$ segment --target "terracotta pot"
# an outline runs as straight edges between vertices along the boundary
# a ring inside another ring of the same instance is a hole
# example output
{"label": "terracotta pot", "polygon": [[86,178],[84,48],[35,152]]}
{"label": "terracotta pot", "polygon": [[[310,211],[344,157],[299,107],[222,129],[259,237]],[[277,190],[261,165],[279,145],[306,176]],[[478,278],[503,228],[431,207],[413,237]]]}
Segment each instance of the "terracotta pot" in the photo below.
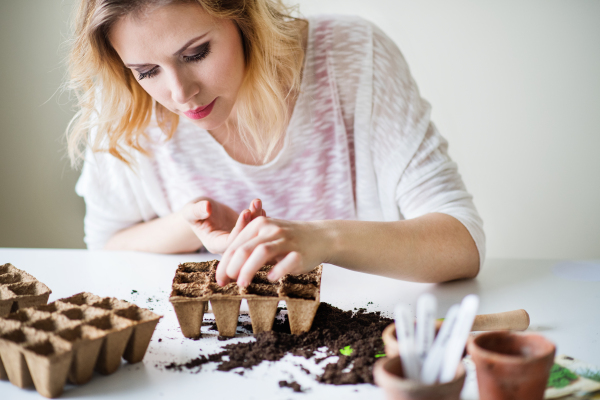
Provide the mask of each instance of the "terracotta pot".
{"label": "terracotta pot", "polygon": [[404,378],[401,362],[399,356],[393,357],[386,357],[377,361],[373,370],[375,383],[383,389],[388,400],[458,400],[465,380],[465,370],[462,363],[459,364],[455,378],[450,382],[441,384],[427,385],[420,382]]}
{"label": "terracotta pot", "polygon": [[551,368],[554,362],[555,350],[555,345],[541,335],[530,333],[518,333],[502,331],[484,333],[470,338],[467,347],[469,353],[475,363],[480,396],[480,400],[542,400],[544,395]]}

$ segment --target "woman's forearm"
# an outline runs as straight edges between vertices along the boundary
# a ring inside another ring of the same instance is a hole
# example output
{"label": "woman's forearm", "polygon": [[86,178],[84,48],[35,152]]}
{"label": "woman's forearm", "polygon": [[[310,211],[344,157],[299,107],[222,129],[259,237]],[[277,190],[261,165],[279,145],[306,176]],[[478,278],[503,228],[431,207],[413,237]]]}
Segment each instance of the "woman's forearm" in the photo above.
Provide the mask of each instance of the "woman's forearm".
{"label": "woman's forearm", "polygon": [[105,246],[105,250],[125,250],[142,251],[167,254],[196,252],[202,245],[202,244],[189,225],[180,213],[174,213],[163,217],[157,218],[147,222],[142,222],[120,231],[111,237]]}
{"label": "woman's forearm", "polygon": [[415,219],[393,222],[378,222],[333,220],[314,222],[325,238],[328,254],[326,262],[350,269],[404,280],[420,282],[441,282],[455,279],[476,277],[479,270],[479,254],[474,241],[465,226],[456,219],[446,214],[432,213]]}

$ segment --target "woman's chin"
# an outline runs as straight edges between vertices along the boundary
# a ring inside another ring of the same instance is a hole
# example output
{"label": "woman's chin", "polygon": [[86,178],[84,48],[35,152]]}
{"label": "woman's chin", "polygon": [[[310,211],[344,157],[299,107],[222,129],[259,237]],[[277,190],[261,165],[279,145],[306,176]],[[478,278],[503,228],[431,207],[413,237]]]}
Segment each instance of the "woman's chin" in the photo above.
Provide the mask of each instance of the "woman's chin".
{"label": "woman's chin", "polygon": [[205,121],[193,119],[183,116],[185,118],[189,121],[191,122],[198,127],[204,130],[210,131],[211,130],[217,129],[218,127],[222,125],[222,123],[214,123],[210,121]]}

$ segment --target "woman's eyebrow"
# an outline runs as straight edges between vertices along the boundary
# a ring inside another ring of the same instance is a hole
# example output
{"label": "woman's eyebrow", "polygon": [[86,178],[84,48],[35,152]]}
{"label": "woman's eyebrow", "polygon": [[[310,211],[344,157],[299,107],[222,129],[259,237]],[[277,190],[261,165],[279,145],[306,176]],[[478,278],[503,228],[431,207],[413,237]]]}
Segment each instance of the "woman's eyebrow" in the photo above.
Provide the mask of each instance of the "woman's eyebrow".
{"label": "woman's eyebrow", "polygon": [[178,56],[185,50],[193,43],[207,35],[210,32],[207,32],[203,34],[190,40],[183,46],[177,51],[174,54],[173,52],[173,56]]}
{"label": "woman's eyebrow", "polygon": [[125,64],[126,67],[131,68],[136,68],[148,66],[152,66],[154,64]]}

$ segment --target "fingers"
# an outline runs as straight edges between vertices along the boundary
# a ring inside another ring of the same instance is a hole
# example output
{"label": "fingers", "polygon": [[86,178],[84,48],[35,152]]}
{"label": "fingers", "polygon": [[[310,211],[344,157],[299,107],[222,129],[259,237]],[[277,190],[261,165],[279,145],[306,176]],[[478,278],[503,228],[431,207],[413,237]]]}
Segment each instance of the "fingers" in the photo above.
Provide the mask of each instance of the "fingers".
{"label": "fingers", "polygon": [[[237,236],[229,245],[224,253],[219,265],[222,269],[217,277],[217,282],[220,278],[224,282],[230,277],[234,276],[233,280],[237,278],[237,272],[232,271],[239,271],[239,267],[231,269],[231,276],[229,273],[225,274],[225,271],[229,271],[229,263],[233,260],[233,256],[243,247],[242,252],[254,248],[258,243],[270,241],[275,239],[281,231],[278,227],[271,227],[271,229],[265,229],[266,225],[266,219],[261,216],[249,223]],[[259,233],[262,239],[258,241],[253,240],[259,236]],[[249,257],[251,250],[244,259],[243,257],[244,262]],[[237,259],[236,263],[239,263],[241,259]]]}
{"label": "fingers", "polygon": [[270,281],[275,281],[281,278],[287,274],[296,274],[302,272],[302,256],[297,251],[292,251],[287,254],[280,262],[275,265],[269,273],[267,277]]}
{"label": "fingers", "polygon": [[[226,271],[232,256],[237,248],[242,244],[247,242],[257,236],[260,226],[260,221],[256,221],[252,226],[249,222],[252,222],[251,210],[246,210],[241,213],[237,223],[232,232],[233,236],[227,242],[227,248],[225,251],[217,268],[216,275],[217,282],[221,287],[228,283],[230,279]],[[241,222],[242,214],[244,219]]]}
{"label": "fingers", "polygon": [[258,217],[263,215],[262,202],[259,198],[255,199],[250,203],[250,207],[249,207],[252,217],[251,219],[253,220]]}
{"label": "fingers", "polygon": [[262,216],[264,217],[267,217],[265,210],[263,208],[262,212]]}
{"label": "fingers", "polygon": [[247,209],[241,212],[239,216],[237,221],[228,238],[228,245],[232,243],[239,234],[251,220],[251,211]]}
{"label": "fingers", "polygon": [[254,276],[258,270],[270,260],[279,255],[285,252],[284,248],[285,244],[282,239],[268,242],[262,242],[262,238],[258,237],[245,245],[236,252],[227,268],[227,275],[233,279],[237,279],[238,286],[246,287],[251,283]]}
{"label": "fingers", "polygon": [[[244,264],[251,255],[255,247],[263,241],[264,239],[257,237],[245,243],[234,251],[226,265],[226,271],[227,277],[233,280],[237,280],[238,278],[239,271]],[[241,285],[241,282],[237,281],[239,286],[248,286],[246,285]]]}
{"label": "fingers", "polygon": [[218,285],[220,286],[224,286],[231,282],[230,278],[227,276],[225,267],[223,266],[221,262],[217,267],[216,274],[216,280]]}
{"label": "fingers", "polygon": [[268,219],[261,216],[248,224],[228,247],[223,256],[219,266],[217,281],[222,285],[234,279],[240,287],[247,287],[252,281],[254,276],[264,264],[272,264],[271,260],[279,261],[269,273],[268,280],[275,281],[287,274],[295,274],[307,272],[310,265],[314,266],[318,264],[317,260],[305,258],[310,257],[315,258],[306,249],[311,248],[310,243],[305,237],[308,231],[303,231],[299,225],[291,222],[274,219]]}
{"label": "fingers", "polygon": [[189,203],[183,208],[182,213],[184,218],[189,222],[195,222],[204,220],[209,218],[212,212],[212,206],[210,201],[206,200],[204,200],[194,203]]}
{"label": "fingers", "polygon": [[[247,225],[251,220],[251,214],[250,210],[246,209],[240,214],[237,220],[236,224],[229,235],[227,242],[227,248],[234,241],[239,234]],[[223,263],[222,260],[217,267],[216,273],[216,277],[217,283],[221,286],[223,286],[230,282],[230,280],[226,273],[226,263]]]}

